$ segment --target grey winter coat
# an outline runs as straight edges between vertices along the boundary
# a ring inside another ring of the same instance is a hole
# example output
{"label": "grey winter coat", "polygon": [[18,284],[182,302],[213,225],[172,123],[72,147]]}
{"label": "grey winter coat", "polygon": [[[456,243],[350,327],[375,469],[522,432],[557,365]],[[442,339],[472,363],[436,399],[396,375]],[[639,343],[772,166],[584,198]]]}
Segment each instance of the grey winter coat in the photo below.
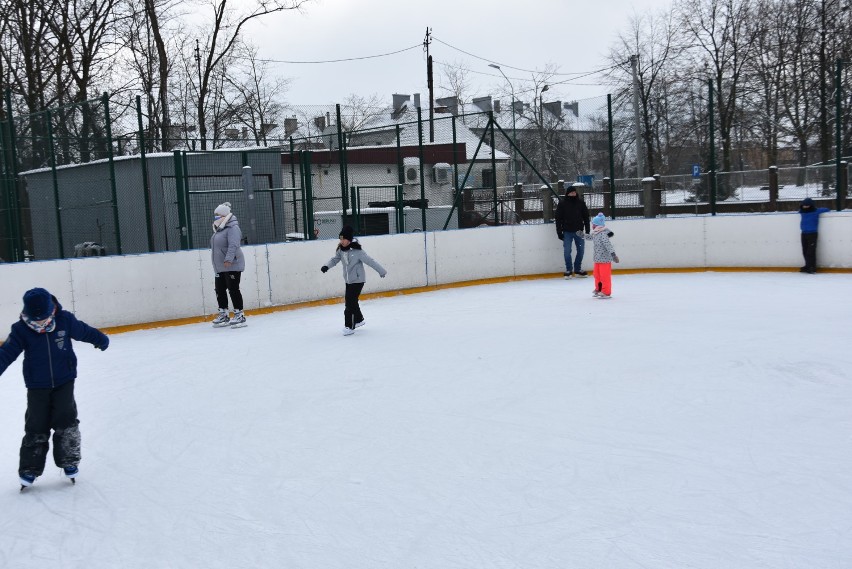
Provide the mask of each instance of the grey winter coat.
{"label": "grey winter coat", "polygon": [[593,259],[594,263],[612,263],[616,254],[608,236],[608,229],[604,226],[596,226],[591,233],[584,236],[585,239],[593,241],[594,250]]}
{"label": "grey winter coat", "polygon": [[[240,246],[242,235],[237,218],[233,215],[225,226],[214,232],[211,238],[210,242],[212,254],[212,262],[214,270],[217,273],[230,271],[241,272],[245,270],[245,260]],[[232,263],[228,268],[224,266],[225,261]]]}
{"label": "grey winter coat", "polygon": [[346,284],[361,283],[366,282],[366,276],[364,268],[364,264],[368,265],[378,272],[382,278],[388,273],[382,266],[362,250],[360,245],[356,240],[351,242],[350,246],[347,251],[339,247],[334,256],[324,265],[330,268],[334,267],[338,262],[342,262],[343,273],[343,277]]}

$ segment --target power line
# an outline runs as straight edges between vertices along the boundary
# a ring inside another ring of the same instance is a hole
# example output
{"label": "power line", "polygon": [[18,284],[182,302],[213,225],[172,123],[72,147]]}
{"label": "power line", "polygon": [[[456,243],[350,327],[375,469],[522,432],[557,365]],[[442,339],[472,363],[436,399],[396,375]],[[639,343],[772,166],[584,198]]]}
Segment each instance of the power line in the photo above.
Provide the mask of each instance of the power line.
{"label": "power line", "polygon": [[[543,73],[539,70],[533,70],[516,67],[476,55],[449,44],[434,36],[433,37],[434,40],[450,48],[480,60],[499,65],[506,68],[528,73]],[[602,70],[597,71],[570,73],[560,73],[556,72],[548,73],[549,75],[560,76],[586,76],[598,73]]]}
{"label": "power line", "polygon": [[[357,57],[346,58],[327,60],[301,61],[272,59],[256,58],[255,61],[274,63],[295,64],[318,64],[335,63],[362,60],[384,57],[394,55],[422,47],[422,43],[418,43],[418,44],[398,50],[386,53]],[[247,57],[246,57],[246,59],[252,59]]]}

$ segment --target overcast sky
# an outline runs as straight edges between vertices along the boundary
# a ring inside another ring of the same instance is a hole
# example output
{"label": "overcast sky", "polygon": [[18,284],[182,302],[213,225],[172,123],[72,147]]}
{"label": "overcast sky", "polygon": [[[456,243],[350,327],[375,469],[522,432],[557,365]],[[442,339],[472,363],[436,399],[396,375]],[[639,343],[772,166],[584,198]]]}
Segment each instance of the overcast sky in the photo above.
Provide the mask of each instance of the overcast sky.
{"label": "overcast sky", "polygon": [[[550,91],[552,97],[567,100],[605,95],[609,90],[598,75],[576,80],[570,75],[598,70],[608,66],[607,54],[619,32],[627,31],[630,17],[646,12],[669,10],[673,0],[430,0],[422,3],[403,0],[312,0],[302,14],[292,11],[273,15],[250,26],[248,36],[260,49],[259,57],[273,60],[271,72],[293,80],[286,98],[290,104],[341,103],[350,93],[365,96],[377,94],[390,103],[392,93],[422,93],[427,98],[425,53],[422,46],[427,26],[432,29],[433,40],[430,51],[433,56],[437,98],[443,81],[442,66],[463,63],[469,70],[476,95],[498,94],[498,89],[506,89],[506,81],[497,70],[488,67],[488,61],[498,63],[516,87],[531,78],[530,70],[542,70],[548,63],[559,67],[558,81],[572,81]],[[409,49],[395,55],[334,63],[287,63],[283,61],[313,61],[361,58]]]}

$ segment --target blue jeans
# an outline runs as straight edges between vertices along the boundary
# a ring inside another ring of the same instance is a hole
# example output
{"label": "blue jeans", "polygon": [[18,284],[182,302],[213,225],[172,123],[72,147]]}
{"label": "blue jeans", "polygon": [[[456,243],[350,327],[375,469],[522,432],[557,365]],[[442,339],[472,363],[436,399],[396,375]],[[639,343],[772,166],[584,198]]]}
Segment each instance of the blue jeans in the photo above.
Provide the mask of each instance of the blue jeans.
{"label": "blue jeans", "polygon": [[[565,232],[563,236],[563,244],[566,272],[580,272],[584,253],[585,241],[583,237],[573,232]],[[572,270],[571,256],[572,244],[576,244],[576,254]]]}

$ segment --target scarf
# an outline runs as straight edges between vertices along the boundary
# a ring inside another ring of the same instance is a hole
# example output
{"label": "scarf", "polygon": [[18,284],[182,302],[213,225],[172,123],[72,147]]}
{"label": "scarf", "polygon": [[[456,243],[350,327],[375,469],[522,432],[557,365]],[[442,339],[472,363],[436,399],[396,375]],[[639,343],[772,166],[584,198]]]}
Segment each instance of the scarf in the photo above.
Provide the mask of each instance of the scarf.
{"label": "scarf", "polygon": [[54,330],[56,325],[55,318],[55,311],[51,315],[39,322],[32,320],[25,314],[21,312],[20,317],[29,328],[35,332],[41,334],[55,331]]}
{"label": "scarf", "polygon": [[213,233],[215,233],[222,229],[229,222],[233,215],[232,213],[229,213],[225,216],[215,218],[212,225],[213,229]]}

